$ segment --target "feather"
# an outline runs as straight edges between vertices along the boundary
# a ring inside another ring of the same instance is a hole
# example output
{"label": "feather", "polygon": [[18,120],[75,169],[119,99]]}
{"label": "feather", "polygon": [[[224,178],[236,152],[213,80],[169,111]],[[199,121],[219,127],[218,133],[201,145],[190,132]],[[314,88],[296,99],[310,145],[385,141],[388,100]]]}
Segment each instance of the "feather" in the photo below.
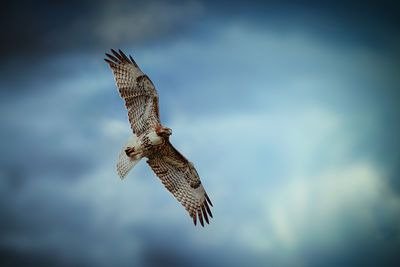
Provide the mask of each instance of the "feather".
{"label": "feather", "polygon": [[109,67],[118,67],[116,66],[118,65],[113,62],[107,59],[103,59],[111,66]]}
{"label": "feather", "polygon": [[199,220],[202,226],[203,228],[204,226],[204,224],[202,215],[200,210],[198,210],[198,214]]}
{"label": "feather", "polygon": [[195,213],[193,216],[193,220],[195,227],[197,224],[197,216]]}
{"label": "feather", "polygon": [[134,65],[135,67],[139,67],[138,66],[135,61],[130,54],[129,57],[131,61]]}
{"label": "feather", "polygon": [[201,206],[201,207],[205,221],[207,222],[208,225],[209,223],[209,222],[207,214],[205,210],[204,205]]}
{"label": "feather", "polygon": [[209,207],[207,201],[204,201],[204,204],[208,213],[212,219],[213,216]]}
{"label": "feather", "polygon": [[208,202],[212,207],[213,205],[209,198],[207,194],[205,194],[205,197]]}
{"label": "feather", "polygon": [[119,49],[118,52],[119,50],[119,54],[123,57],[124,61],[129,62],[129,60],[127,56]]}
{"label": "feather", "polygon": [[111,51],[122,63],[124,61],[123,57],[114,50],[112,48]]}
{"label": "feather", "polygon": [[107,56],[116,63],[121,64],[122,62],[118,59],[111,55],[107,53],[106,52],[106,56]]}

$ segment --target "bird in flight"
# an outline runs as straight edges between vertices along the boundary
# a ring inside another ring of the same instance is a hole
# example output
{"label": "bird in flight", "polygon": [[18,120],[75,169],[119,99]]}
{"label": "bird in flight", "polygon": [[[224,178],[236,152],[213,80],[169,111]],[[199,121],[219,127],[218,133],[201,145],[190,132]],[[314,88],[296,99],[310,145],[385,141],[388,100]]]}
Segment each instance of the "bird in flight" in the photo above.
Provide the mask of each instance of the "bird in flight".
{"label": "bird in flight", "polygon": [[127,57],[121,50],[116,51],[111,49],[113,55],[106,53],[108,59],[104,59],[110,66],[113,72],[114,76],[120,95],[125,101],[125,105],[128,111],[128,116],[133,134],[128,140],[121,150],[117,166],[117,171],[121,179],[125,178],[129,172],[143,157],[147,157],[147,162],[153,171],[158,177],[164,185],[185,208],[193,220],[195,226],[198,218],[200,223],[204,228],[204,220],[209,223],[208,215],[212,218],[212,214],[208,204],[212,205],[210,200],[204,189],[193,163],[188,160],[177,150],[172,145],[169,140],[172,130],[161,125],[159,114],[158,98],[158,94],[152,82],[147,75],[142,72],[131,56]]}

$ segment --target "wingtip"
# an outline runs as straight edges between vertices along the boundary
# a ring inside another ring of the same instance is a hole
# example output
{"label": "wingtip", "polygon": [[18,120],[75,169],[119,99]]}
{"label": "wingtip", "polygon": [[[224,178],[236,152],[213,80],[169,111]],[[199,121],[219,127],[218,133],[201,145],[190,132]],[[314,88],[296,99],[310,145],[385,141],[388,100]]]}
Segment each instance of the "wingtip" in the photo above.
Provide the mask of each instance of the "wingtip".
{"label": "wingtip", "polygon": [[201,211],[199,209],[197,213],[198,213],[199,220],[202,227],[204,227],[204,223]]}
{"label": "wingtip", "polygon": [[122,63],[123,62],[119,59],[115,57],[114,56],[107,53],[104,54],[111,60],[111,62],[115,65],[117,65]]}
{"label": "wingtip", "polygon": [[203,216],[207,224],[209,224],[209,221],[206,210],[205,209],[204,205],[201,206],[201,207],[203,214]]}
{"label": "wingtip", "polygon": [[111,47],[110,51],[114,54],[117,54],[117,52],[113,49]]}
{"label": "wingtip", "polygon": [[122,62],[124,62],[124,60],[123,56],[119,54],[119,53],[112,49],[111,50],[112,54],[116,57]]}
{"label": "wingtip", "polygon": [[213,218],[212,212],[211,211],[208,205],[207,201],[204,201],[204,205],[207,211],[211,218]]}
{"label": "wingtip", "polygon": [[121,56],[123,57],[124,61],[129,62],[130,62],[129,58],[124,54],[122,50],[119,49],[118,51]]}
{"label": "wingtip", "polygon": [[104,58],[104,61],[109,64],[110,67],[113,68],[117,67],[119,65],[114,62],[108,59]]}
{"label": "wingtip", "polygon": [[193,222],[196,227],[197,224],[197,215],[195,214],[191,217],[193,218]]}
{"label": "wingtip", "polygon": [[129,57],[131,61],[134,65],[136,67],[138,67],[137,63],[135,61],[130,54]]}
{"label": "wingtip", "polygon": [[205,194],[205,197],[208,203],[212,206],[213,206],[213,205],[207,194]]}
{"label": "wingtip", "polygon": [[118,53],[116,50],[112,49],[110,49],[110,50],[113,55],[109,54],[110,53],[105,53],[105,55],[113,61],[114,61],[114,64],[128,63],[132,63],[135,67],[139,68],[137,64],[130,54],[128,58],[126,55],[121,49],[118,49]]}

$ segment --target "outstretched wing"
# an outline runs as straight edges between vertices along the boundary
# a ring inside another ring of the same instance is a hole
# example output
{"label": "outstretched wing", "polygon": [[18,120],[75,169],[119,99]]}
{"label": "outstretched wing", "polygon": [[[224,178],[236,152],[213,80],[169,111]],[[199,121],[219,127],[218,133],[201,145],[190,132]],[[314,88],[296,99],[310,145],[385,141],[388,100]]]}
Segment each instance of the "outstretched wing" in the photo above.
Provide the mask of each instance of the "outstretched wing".
{"label": "outstretched wing", "polygon": [[208,215],[213,216],[208,205],[209,203],[212,207],[212,204],[203,187],[197,172],[192,163],[189,161],[182,155],[168,142],[164,146],[160,153],[149,158],[147,162],[155,173],[160,179],[164,185],[185,208],[193,219],[194,224],[196,225],[198,216],[201,226],[204,226],[203,217],[208,224],[209,222]]}
{"label": "outstretched wing", "polygon": [[113,72],[120,95],[125,100],[125,104],[128,111],[128,117],[134,134],[138,136],[151,127],[153,128],[160,124],[158,101],[158,94],[151,80],[146,75],[145,76],[131,56],[128,58],[120,49],[118,53],[111,48],[112,55],[106,53],[106,56],[110,59],[104,59],[110,66]]}

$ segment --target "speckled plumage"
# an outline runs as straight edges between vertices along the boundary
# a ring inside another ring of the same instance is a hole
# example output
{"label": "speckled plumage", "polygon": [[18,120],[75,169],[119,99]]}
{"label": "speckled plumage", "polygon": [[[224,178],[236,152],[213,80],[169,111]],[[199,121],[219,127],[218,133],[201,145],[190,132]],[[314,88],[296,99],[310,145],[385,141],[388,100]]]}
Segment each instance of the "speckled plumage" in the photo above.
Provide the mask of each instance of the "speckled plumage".
{"label": "speckled plumage", "polygon": [[158,94],[152,82],[140,69],[131,56],[128,58],[120,49],[118,54],[118,52],[111,50],[112,54],[106,54],[109,59],[104,59],[110,66],[113,72],[120,95],[125,100],[125,104],[128,111],[128,116],[134,135],[130,137],[120,153],[117,165],[117,171],[122,180],[142,157],[148,157],[147,162],[164,185],[185,208],[192,218],[195,226],[198,218],[202,226],[204,226],[204,220],[209,224],[209,216],[213,217],[208,204],[212,204],[204,189],[197,172],[192,163],[188,160],[173,147],[169,140],[169,136],[162,133],[163,128],[160,121],[158,103]]}

